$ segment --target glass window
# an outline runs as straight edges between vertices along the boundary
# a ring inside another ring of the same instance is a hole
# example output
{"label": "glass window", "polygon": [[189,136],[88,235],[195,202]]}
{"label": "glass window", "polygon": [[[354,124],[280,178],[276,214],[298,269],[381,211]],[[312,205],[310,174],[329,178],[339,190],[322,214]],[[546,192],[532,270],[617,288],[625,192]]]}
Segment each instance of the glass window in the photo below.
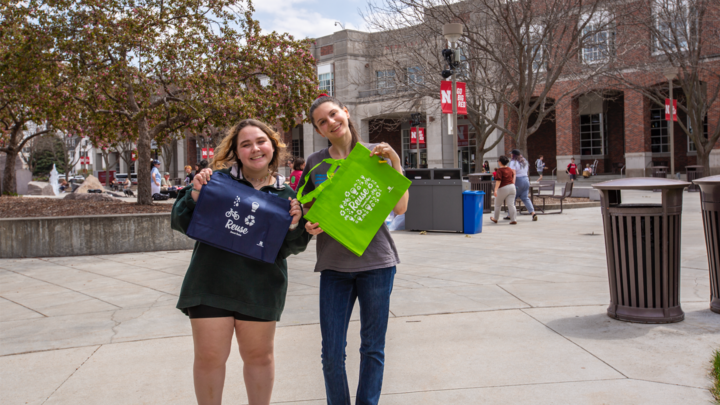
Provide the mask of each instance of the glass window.
{"label": "glass window", "polygon": [[[402,137],[402,151],[403,167],[408,168],[417,168],[417,144],[410,144],[410,129],[404,129],[401,131]],[[426,144],[420,143],[420,168],[427,168],[427,153]]]}
{"label": "glass window", "polygon": [[665,119],[665,112],[664,108],[651,110],[650,124],[651,130],[651,149],[652,153],[664,153],[669,152],[668,132],[667,127],[667,122]]}
{"label": "glass window", "polygon": [[292,150],[292,155],[295,157],[304,157],[303,154],[304,154],[303,139],[301,138],[299,139],[293,139],[291,144]]}
{"label": "glass window", "polygon": [[388,93],[388,90],[382,90],[385,89],[390,89],[395,87],[395,70],[382,70],[380,71],[376,71],[377,83],[377,89],[379,90],[379,94],[384,94]]}
{"label": "glass window", "polygon": [[318,74],[319,86],[319,90],[324,93],[330,95],[328,96],[333,96],[333,88],[334,82],[333,73],[332,72],[328,73]]}
{"label": "glass window", "polygon": [[[531,25],[529,28],[529,32],[523,40],[523,42],[528,44],[529,58],[532,58],[532,67],[533,71],[537,71],[544,70],[546,66],[546,63],[544,51],[544,47],[542,43],[543,39],[543,26],[539,25]],[[523,27],[523,35],[525,31]]]}
{"label": "glass window", "polygon": [[605,155],[607,150],[607,143],[604,134],[604,129],[603,114],[596,114],[580,115],[580,130],[581,152],[582,155]]}
{"label": "glass window", "polygon": [[597,22],[591,22],[586,25],[583,33],[585,37],[582,49],[582,60],[586,63],[591,63],[607,61],[614,51],[613,47],[614,39],[614,31],[607,29],[601,30],[601,23]]}
{"label": "glass window", "polygon": [[424,78],[422,74],[422,69],[418,65],[413,67],[407,67],[407,80],[409,86],[415,86],[424,83]]}
{"label": "glass window", "polygon": [[688,39],[690,32],[690,14],[687,0],[655,0],[654,15],[656,32],[654,40],[654,47],[656,52],[671,52],[688,49]]}

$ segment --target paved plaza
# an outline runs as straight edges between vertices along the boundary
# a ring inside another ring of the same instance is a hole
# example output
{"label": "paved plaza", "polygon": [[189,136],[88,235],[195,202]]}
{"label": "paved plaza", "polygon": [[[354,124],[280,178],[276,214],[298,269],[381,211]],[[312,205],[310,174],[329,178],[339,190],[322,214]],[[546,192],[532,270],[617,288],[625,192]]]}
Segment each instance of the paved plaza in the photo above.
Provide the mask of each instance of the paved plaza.
{"label": "paved plaza", "polygon": [[[485,214],[483,233],[468,238],[464,234],[393,232],[402,260],[395,279],[387,341],[385,376],[381,404],[711,404],[709,368],[713,350],[720,349],[720,315],[709,311],[709,279],[698,193],[684,193],[681,298],[686,317],[683,322],[663,325],[630,324],[606,317],[609,294],[600,208],[568,209],[561,215],[542,215],[537,223],[522,215],[517,226],[491,223]],[[192,252],[178,251],[98,256],[0,260],[0,404],[30,404],[155,404],[195,404],[192,375],[193,350],[189,319],[175,308],[179,289]],[[289,258],[289,288],[287,302],[276,336],[276,378],[273,403],[313,405],[325,404],[320,355],[321,342],[318,320],[318,274],[314,272],[315,246],[313,241],[304,254]],[[224,397],[226,404],[247,404],[240,358],[235,350],[229,360]],[[356,309],[349,333],[347,361],[351,392],[355,391],[358,373],[359,323]],[[658,202],[660,193],[624,192],[624,201]]]}

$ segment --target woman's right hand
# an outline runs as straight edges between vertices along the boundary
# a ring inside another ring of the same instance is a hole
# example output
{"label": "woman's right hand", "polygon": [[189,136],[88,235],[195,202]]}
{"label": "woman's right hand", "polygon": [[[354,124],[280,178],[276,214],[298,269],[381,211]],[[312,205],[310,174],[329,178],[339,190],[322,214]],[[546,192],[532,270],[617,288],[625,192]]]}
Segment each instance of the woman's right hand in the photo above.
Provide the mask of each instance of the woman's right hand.
{"label": "woman's right hand", "polygon": [[497,191],[494,191],[494,197],[498,198],[497,197]]}
{"label": "woman's right hand", "polygon": [[306,230],[309,234],[313,235],[317,235],[323,232],[325,232],[320,228],[319,223],[312,223],[308,221],[305,225]]}
{"label": "woman's right hand", "polygon": [[206,185],[212,174],[212,169],[208,168],[205,168],[197,174],[194,178],[192,182],[191,196],[196,203],[199,196],[199,191],[202,189],[203,185]]}

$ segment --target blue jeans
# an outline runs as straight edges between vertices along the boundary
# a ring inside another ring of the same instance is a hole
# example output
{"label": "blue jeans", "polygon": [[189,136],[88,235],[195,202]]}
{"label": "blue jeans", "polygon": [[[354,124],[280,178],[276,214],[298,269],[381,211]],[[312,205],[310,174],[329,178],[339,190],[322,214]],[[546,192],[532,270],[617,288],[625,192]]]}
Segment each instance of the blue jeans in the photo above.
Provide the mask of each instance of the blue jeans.
{"label": "blue jeans", "polygon": [[516,177],[515,183],[517,192],[516,193],[516,201],[519,197],[530,214],[535,212],[534,207],[528,196],[529,189],[530,185],[528,177]]}
{"label": "blue jeans", "polygon": [[322,361],[328,405],[351,405],[345,365],[348,327],[356,297],[360,305],[361,335],[359,384],[356,396],[356,405],[374,405],[379,402],[383,379],[385,338],[388,324],[390,298],[396,268],[394,267],[346,273],[329,270],[322,271],[320,279],[320,323],[322,339]]}

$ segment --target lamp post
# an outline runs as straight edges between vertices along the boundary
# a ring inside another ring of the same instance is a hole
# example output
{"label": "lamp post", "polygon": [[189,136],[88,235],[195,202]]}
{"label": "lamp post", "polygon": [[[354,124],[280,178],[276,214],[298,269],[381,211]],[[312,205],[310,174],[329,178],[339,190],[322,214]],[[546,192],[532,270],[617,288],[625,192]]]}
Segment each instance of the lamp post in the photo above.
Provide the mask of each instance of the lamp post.
{"label": "lamp post", "polygon": [[[455,66],[451,64],[450,68],[453,72],[451,77],[452,83],[451,97],[452,103],[452,122],[450,130],[450,135],[453,136],[453,168],[459,168],[458,144],[457,129],[457,103],[456,80]],[[459,23],[449,23],[443,25],[443,35],[449,43],[450,49],[454,51],[453,63],[459,63],[459,59],[457,49],[457,42],[463,34],[463,25]]]}
{"label": "lamp post", "polygon": [[669,67],[664,70],[664,76],[668,79],[669,85],[669,95],[670,103],[669,107],[670,113],[670,120],[668,124],[668,132],[670,148],[670,164],[671,176],[675,178],[674,155],[674,119],[676,112],[674,107],[673,98],[673,82],[677,77],[678,73],[678,69],[675,67]]}

